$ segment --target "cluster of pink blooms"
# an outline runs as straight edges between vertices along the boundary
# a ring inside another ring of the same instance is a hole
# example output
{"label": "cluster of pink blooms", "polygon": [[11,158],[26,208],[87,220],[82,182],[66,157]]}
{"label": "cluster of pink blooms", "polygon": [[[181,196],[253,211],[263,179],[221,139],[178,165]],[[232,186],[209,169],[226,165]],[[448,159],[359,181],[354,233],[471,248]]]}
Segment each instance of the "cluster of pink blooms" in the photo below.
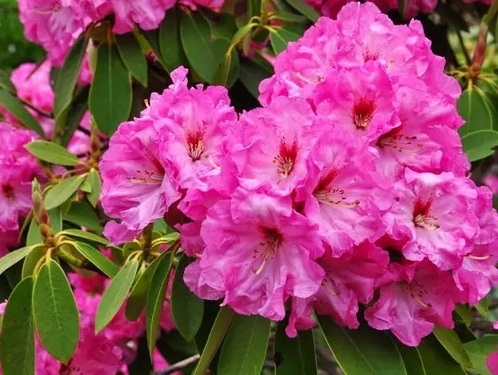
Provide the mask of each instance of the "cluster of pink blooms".
{"label": "cluster of pink blooms", "polygon": [[90,24],[98,22],[112,16],[114,20],[113,33],[121,34],[133,31],[136,25],[145,30],[156,29],[164,18],[167,10],[173,8],[177,2],[182,6],[195,10],[199,6],[206,7],[216,11],[220,10],[225,0],[105,0],[19,0],[20,18],[24,26],[26,38],[43,46],[48,53],[50,60],[57,66],[61,65],[70,47],[73,43]]}
{"label": "cluster of pink blooms", "polygon": [[[125,319],[124,307],[120,310],[116,316],[104,330],[96,335],[94,324],[96,311],[103,292],[109,280],[99,275],[89,277],[85,277],[78,274],[69,274],[80,316],[80,335],[77,350],[66,366],[53,358],[42,346],[37,338],[36,343],[36,375],[68,374],[128,374],[127,366],[135,360],[138,344],[138,340],[145,332],[145,319],[143,315],[136,321],[129,321]],[[160,323],[161,328],[167,332],[175,328],[170,314],[169,304],[165,301]],[[168,363],[156,348],[153,357],[153,365],[155,370],[161,370],[167,367]],[[0,314],[4,314],[5,302],[0,305]]]}
{"label": "cluster of pink blooms", "polygon": [[[6,254],[8,248],[17,245],[19,233],[19,224],[27,215],[31,208],[31,181],[36,178],[43,180],[43,173],[35,158],[25,149],[25,145],[34,140],[38,139],[38,135],[32,131],[23,129],[21,124],[5,109],[0,108],[0,112],[6,121],[0,122],[0,142],[3,146],[0,150],[0,205],[2,209],[0,213],[0,255]],[[39,122],[43,129],[47,138],[52,136],[54,125],[54,121],[51,115],[54,104],[54,94],[50,84],[50,72],[51,66],[49,62],[45,62],[38,66],[32,63],[26,63],[21,65],[12,72],[11,80],[16,90],[17,96],[26,103],[26,107]],[[80,131],[76,131],[68,146],[69,151],[77,155],[85,155],[90,146],[90,136]],[[90,116],[88,112],[80,123],[84,128],[89,129],[90,123]],[[88,77],[83,70],[80,81],[81,85],[88,83]]]}
{"label": "cluster of pink blooms", "polygon": [[279,321],[290,311],[287,334],[294,337],[298,330],[313,327],[312,311],[329,316],[340,325],[357,328],[360,306],[369,325],[380,330],[390,330],[405,344],[414,346],[436,326],[453,327],[452,313],[457,303],[478,303],[498,280],[495,264],[498,239],[498,214],[492,209],[490,189],[476,186],[467,176],[469,165],[456,130],[463,124],[455,105],[461,89],[455,80],[443,74],[444,60],[434,55],[418,21],[398,27],[373,4],[350,3],[341,10],[336,20],[323,17],[298,41],[289,45],[274,61],[275,74],[260,85],[262,107],[237,116],[230,104],[225,87],[187,87],[186,70],[180,67],[172,73],[173,84],[161,94],[152,94],[149,107],[135,120],[120,125],[100,163],[103,180],[102,206],[108,215],[117,219],[106,226],[105,233],[116,244],[130,240],[154,220],[162,217],[180,232],[184,251],[196,260],[185,269],[185,282],[201,299],[222,300],[239,314],[260,316]]}
{"label": "cluster of pink blooms", "polygon": [[[344,5],[355,0],[306,0],[307,3],[323,15],[330,17],[335,17]],[[420,13],[430,13],[435,9],[438,3],[438,0],[406,0],[406,17],[411,18],[415,17]],[[399,4],[399,0],[369,0],[377,5],[384,13],[394,9],[398,9]],[[492,0],[463,0],[464,2],[469,3],[479,1],[486,4],[491,4]]]}
{"label": "cluster of pink blooms", "polygon": [[17,245],[21,219],[25,217],[29,212],[31,208],[31,183],[34,178],[41,176],[41,170],[36,160],[24,147],[25,144],[35,139],[34,133],[28,130],[18,129],[9,124],[4,122],[0,122],[0,159],[0,256],[6,255],[9,247]]}

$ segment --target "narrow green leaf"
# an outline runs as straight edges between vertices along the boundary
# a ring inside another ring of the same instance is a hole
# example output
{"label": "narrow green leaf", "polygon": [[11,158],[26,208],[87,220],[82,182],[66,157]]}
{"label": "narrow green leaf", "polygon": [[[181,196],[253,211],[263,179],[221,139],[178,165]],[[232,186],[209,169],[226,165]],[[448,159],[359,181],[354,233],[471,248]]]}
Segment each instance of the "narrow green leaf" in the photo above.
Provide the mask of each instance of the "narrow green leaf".
{"label": "narrow green leaf", "polygon": [[490,312],[489,309],[489,300],[487,297],[483,297],[475,306],[476,310],[477,308],[478,313],[482,315],[484,317],[489,319]]}
{"label": "narrow green leaf", "polygon": [[30,222],[27,235],[26,242],[27,246],[31,246],[34,245],[39,244],[43,241],[42,240],[38,225],[34,219],[33,218]]}
{"label": "narrow green leaf", "polygon": [[33,155],[39,159],[50,163],[65,166],[74,166],[80,163],[80,161],[75,155],[71,154],[68,150],[61,146],[57,144],[47,141],[33,141],[25,146],[28,151]]}
{"label": "narrow green leaf", "polygon": [[54,127],[54,139],[58,139],[60,144],[65,147],[67,146],[78,127],[82,122],[83,117],[88,110],[88,106],[89,86],[86,87],[79,90],[70,106],[59,116],[56,119]]}
{"label": "narrow green leaf", "polygon": [[470,161],[474,161],[482,159],[493,154],[493,148],[498,146],[498,132],[493,130],[481,130],[463,135],[462,140],[463,148],[467,155]]}
{"label": "narrow green leaf", "polygon": [[37,120],[31,114],[18,99],[6,91],[1,89],[0,90],[0,104],[14,117],[21,123],[28,128],[34,131],[43,138],[45,137],[44,132]]}
{"label": "narrow green leaf", "polygon": [[254,97],[254,98],[258,98],[259,94],[259,85],[262,80],[267,78],[271,76],[272,74],[271,70],[267,69],[263,66],[251,60],[243,60],[241,63],[240,80],[242,83]]}
{"label": "narrow green leaf", "polygon": [[33,293],[33,310],[36,329],[43,347],[54,357],[64,363],[67,363],[76,349],[79,338],[79,314],[73,294],[65,273],[57,262],[53,260],[50,260],[41,267],[35,282]]}
{"label": "narrow green leaf", "polygon": [[3,69],[0,69],[0,89],[2,89],[6,91],[11,93],[15,93],[17,91],[16,90],[10,78],[10,73]]}
{"label": "narrow green leaf", "polygon": [[121,57],[130,74],[137,79],[144,87],[147,86],[148,79],[147,62],[141,47],[133,33],[126,33],[128,34],[116,35],[117,46]]}
{"label": "narrow green leaf", "polygon": [[29,253],[24,260],[22,270],[22,277],[23,279],[27,277],[32,276],[36,265],[40,259],[44,256],[46,252],[46,248],[43,246],[35,246]]}
{"label": "narrow green leaf", "polygon": [[466,135],[477,131],[493,129],[493,123],[498,120],[494,120],[493,111],[482,90],[478,88],[472,88],[464,91],[458,100],[457,106],[459,114],[465,119],[466,123],[459,129],[459,133],[462,137]]}
{"label": "narrow green leaf", "polygon": [[116,45],[108,45],[104,43],[98,47],[96,69],[90,91],[89,102],[89,107],[95,121],[99,129],[107,135],[112,135],[120,123],[127,120],[130,113],[132,102],[132,93],[131,78],[129,73],[121,59],[118,51]]}
{"label": "narrow green leaf", "polygon": [[152,358],[153,351],[156,341],[159,328],[160,319],[168,283],[172,260],[172,254],[168,252],[160,260],[155,269],[152,278],[146,299],[146,333],[149,352]]}
{"label": "narrow green leaf", "polygon": [[220,346],[236,315],[228,306],[223,306],[220,310],[216,318],[203,351],[195,369],[192,375],[204,375],[208,369]]}
{"label": "narrow green leaf", "polygon": [[76,250],[93,264],[104,273],[111,278],[115,277],[119,270],[118,266],[114,263],[97,249],[90,245],[83,242],[74,242],[73,245]]}
{"label": "narrow green leaf", "polygon": [[104,328],[105,328],[114,317],[124,302],[131,288],[140,263],[137,259],[134,259],[124,265],[122,269],[115,275],[106,291],[104,292],[96,314],[95,328],[96,332],[100,332]]}
{"label": "narrow green leaf", "polygon": [[89,172],[86,181],[91,187],[91,191],[87,194],[87,198],[90,203],[91,203],[93,207],[97,207],[96,206],[99,200],[101,192],[101,181],[100,176],[97,170],[92,168]]}
{"label": "narrow green leaf", "polygon": [[319,14],[305,2],[301,0],[285,0],[289,5],[300,13],[307,17],[310,21],[315,22],[319,19]]}
{"label": "narrow green leaf", "polygon": [[187,60],[181,44],[180,35],[180,20],[181,12],[177,7],[175,9],[168,11],[165,18],[161,24],[159,31],[159,46],[166,70],[170,73],[179,66],[183,65],[187,65]]}
{"label": "narrow green leaf", "polygon": [[465,375],[466,373],[462,368],[447,352],[433,335],[430,335],[422,340],[422,341],[418,348],[424,367],[426,375],[439,375],[443,374],[460,375]]}
{"label": "narrow green leaf", "polygon": [[176,270],[173,285],[171,299],[171,309],[173,319],[177,328],[186,341],[191,341],[197,333],[202,323],[204,308],[204,301],[195,296],[185,284],[183,280],[184,271],[189,262],[187,257],[183,256]]}
{"label": "narrow green leaf", "polygon": [[73,237],[87,240],[93,242],[108,246],[109,244],[108,240],[102,237],[92,233],[83,231],[84,230],[72,229],[67,229],[62,232],[62,233],[71,237]]}
{"label": "narrow green leaf", "polygon": [[73,196],[83,182],[85,178],[84,176],[74,176],[63,180],[49,190],[44,200],[45,205],[48,210],[55,208],[61,205]]}
{"label": "narrow green leaf", "polygon": [[255,375],[260,375],[266,355],[270,331],[270,321],[259,316],[239,316],[235,317],[228,331],[221,350],[217,374],[222,375],[236,375],[240,374]]}
{"label": "narrow green leaf", "polygon": [[68,222],[75,224],[82,227],[85,227],[97,233],[101,234],[103,229],[98,216],[94,209],[88,204],[83,202],[72,202],[68,210],[64,215],[63,219]]}
{"label": "narrow green leaf", "polygon": [[433,332],[435,336],[440,343],[455,360],[463,367],[467,369],[472,368],[472,364],[468,355],[466,352],[464,347],[457,334],[453,330],[436,327]]}
{"label": "narrow green leaf", "polygon": [[55,94],[54,113],[56,118],[60,116],[63,111],[70,105],[76,85],[88,41],[87,35],[81,35],[69,52],[62,67],[58,73],[55,88]]}
{"label": "narrow green leaf", "polygon": [[393,341],[386,332],[378,331],[365,326],[352,330],[337,325],[328,317],[322,316],[318,316],[318,320],[322,331],[329,347],[333,353],[339,365],[346,375],[407,375],[400,353]]}
{"label": "narrow green leaf", "polygon": [[283,27],[279,27],[271,30],[270,35],[270,40],[273,50],[276,55],[286,49],[289,42],[295,41],[302,36],[294,32]]}
{"label": "narrow green leaf", "polygon": [[197,12],[193,13],[182,13],[180,24],[180,30],[182,45],[189,63],[202,79],[208,82],[212,82],[216,72],[221,63],[230,44],[230,42],[224,39],[216,39],[212,38],[209,23]]}
{"label": "narrow green leaf", "polygon": [[230,54],[226,54],[222,62],[215,73],[212,83],[222,85],[229,88],[233,86],[237,80],[240,72],[240,63],[237,51],[233,49]]}
{"label": "narrow green leaf", "polygon": [[396,340],[395,342],[398,349],[402,357],[408,375],[427,375],[419,352],[416,347],[409,347],[403,344]]}
{"label": "narrow green leaf", "polygon": [[464,344],[464,348],[465,348],[470,358],[476,373],[483,375],[491,375],[487,367],[486,362],[487,357],[491,352],[498,351],[498,335],[494,334],[495,335],[487,335],[483,337],[473,341]]}
{"label": "narrow green leaf", "polygon": [[63,224],[62,221],[62,216],[61,207],[55,207],[57,208],[49,209],[48,211],[48,215],[49,217],[52,230],[55,234],[59,233],[62,229]]}
{"label": "narrow green leaf", "polygon": [[35,341],[32,308],[33,279],[30,277],[21,281],[14,289],[9,298],[2,321],[2,325],[0,333],[0,361],[2,365],[2,373],[5,375],[35,375]]}
{"label": "narrow green leaf", "polygon": [[310,375],[317,374],[317,367],[314,338],[312,330],[300,331],[296,338],[289,338],[285,332],[285,324],[279,323],[275,339],[274,357],[276,362],[276,375]]}
{"label": "narrow green leaf", "polygon": [[141,313],[145,307],[147,295],[152,278],[157,266],[161,260],[163,258],[168,255],[165,251],[151,263],[147,266],[144,272],[140,275],[138,279],[133,286],[130,292],[127,302],[125,310],[125,315],[128,320],[133,321],[137,320]]}
{"label": "narrow green leaf", "polygon": [[0,258],[0,274],[2,274],[8,269],[26,257],[33,247],[31,246],[27,246],[29,247],[25,247],[12,251]]}

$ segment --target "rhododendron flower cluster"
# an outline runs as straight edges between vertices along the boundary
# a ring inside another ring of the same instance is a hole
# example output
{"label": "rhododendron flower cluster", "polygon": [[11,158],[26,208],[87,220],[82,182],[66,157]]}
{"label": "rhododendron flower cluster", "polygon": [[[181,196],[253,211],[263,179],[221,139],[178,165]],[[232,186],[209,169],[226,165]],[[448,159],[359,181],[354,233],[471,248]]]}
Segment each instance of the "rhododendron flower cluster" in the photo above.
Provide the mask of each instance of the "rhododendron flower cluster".
{"label": "rhododendron flower cluster", "polygon": [[[138,340],[145,332],[145,319],[143,315],[136,321],[128,321],[125,317],[124,308],[122,308],[106,328],[96,335],[94,324],[97,307],[101,299],[102,292],[109,283],[109,280],[99,275],[86,277],[79,274],[69,274],[69,279],[74,290],[74,294],[80,315],[80,336],[77,348],[73,356],[67,364],[63,364],[51,356],[42,346],[37,337],[35,345],[36,349],[36,375],[68,374],[114,374],[119,373],[128,374],[127,366],[135,360],[138,344]],[[169,331],[174,328],[169,309],[169,303],[165,301],[160,323],[162,329]],[[156,348],[153,357],[153,367],[158,371],[169,365]],[[5,303],[1,303],[0,308],[0,316],[4,313]]]}
{"label": "rhododendron flower cluster", "polygon": [[[344,5],[355,0],[306,0],[306,2],[321,14],[330,17],[336,17],[339,12]],[[412,18],[416,16],[420,13],[429,13],[435,10],[439,0],[406,0],[405,17]],[[399,0],[369,0],[378,6],[384,13],[394,9],[398,9],[399,5]],[[480,1],[485,4],[491,4],[492,0],[463,0],[464,2],[469,3]]]}
{"label": "rhododendron flower cluster", "polygon": [[187,88],[186,69],[179,68],[171,74],[174,83],[161,94],[153,94],[148,108],[136,120],[121,124],[100,164],[103,180],[102,208],[117,221],[108,224],[104,233],[115,243],[129,241],[154,220],[162,217],[180,232],[184,251],[196,259],[185,270],[184,281],[202,299],[219,300],[240,314],[261,316],[280,321],[289,313],[288,336],[313,326],[312,310],[350,328],[358,327],[360,309],[369,325],[380,330],[390,330],[406,345],[415,346],[437,326],[453,327],[452,313],[457,303],[478,303],[498,281],[495,265],[498,239],[498,214],[492,209],[490,189],[476,186],[467,176],[469,165],[456,130],[463,124],[455,108],[460,89],[457,82],[443,73],[444,60],[434,55],[418,21],[411,21],[409,25],[397,26],[372,3],[350,3],[342,9],[335,20],[324,17],[275,59],[275,74],[260,84],[260,100],[263,106],[237,116],[230,106],[226,90],[218,86]]}
{"label": "rhododendron flower cluster", "polygon": [[18,129],[9,124],[4,122],[0,122],[0,143],[2,146],[0,149],[0,208],[0,254],[4,255],[8,248],[17,244],[18,232],[21,219],[27,216],[32,206],[31,199],[31,183],[34,178],[42,176],[42,172],[36,160],[24,147],[28,143],[35,139],[34,133],[28,130]]}
{"label": "rhododendron flower cluster", "polygon": [[[112,15],[114,19],[113,33],[121,34],[133,31],[135,24],[145,30],[157,29],[164,17],[167,11],[175,6],[177,0],[86,0],[82,1],[76,0],[63,1],[59,0],[19,0],[20,18],[25,27],[24,31],[26,38],[43,46],[48,53],[50,60],[57,66],[62,64],[69,48],[82,32],[92,23],[99,22]],[[220,10],[225,0],[179,0],[179,4],[194,10],[199,6],[206,7],[216,11]]]}

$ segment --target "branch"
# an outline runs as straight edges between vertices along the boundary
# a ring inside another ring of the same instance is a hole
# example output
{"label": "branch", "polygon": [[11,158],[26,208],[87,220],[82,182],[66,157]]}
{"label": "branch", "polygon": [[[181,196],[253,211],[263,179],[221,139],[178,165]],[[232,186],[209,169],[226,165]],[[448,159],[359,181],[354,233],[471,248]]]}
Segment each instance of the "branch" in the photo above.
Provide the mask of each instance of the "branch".
{"label": "branch", "polygon": [[195,355],[190,357],[186,359],[176,363],[163,370],[157,371],[152,374],[156,375],[166,375],[171,374],[176,371],[180,370],[194,363],[200,358],[200,357],[199,353]]}

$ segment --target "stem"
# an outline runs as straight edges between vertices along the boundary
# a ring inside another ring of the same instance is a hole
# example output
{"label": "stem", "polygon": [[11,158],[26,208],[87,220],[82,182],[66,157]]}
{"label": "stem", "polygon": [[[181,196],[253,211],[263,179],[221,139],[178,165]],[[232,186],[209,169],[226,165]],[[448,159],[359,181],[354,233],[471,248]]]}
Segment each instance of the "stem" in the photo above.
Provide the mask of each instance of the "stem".
{"label": "stem", "polygon": [[489,28],[490,24],[490,23],[498,12],[498,0],[495,0],[490,7],[488,11],[484,16],[482,20],[482,22],[486,24]]}
{"label": "stem", "polygon": [[199,360],[200,356],[201,355],[197,354],[193,356],[192,356],[174,364],[163,370],[158,371],[153,373],[155,374],[153,375],[167,375],[184,368],[193,363],[194,363]]}
{"label": "stem", "polygon": [[466,65],[469,66],[470,66],[471,62],[470,56],[466,47],[465,46],[463,38],[460,32],[460,30],[456,29],[456,33],[463,53],[466,61]]}

